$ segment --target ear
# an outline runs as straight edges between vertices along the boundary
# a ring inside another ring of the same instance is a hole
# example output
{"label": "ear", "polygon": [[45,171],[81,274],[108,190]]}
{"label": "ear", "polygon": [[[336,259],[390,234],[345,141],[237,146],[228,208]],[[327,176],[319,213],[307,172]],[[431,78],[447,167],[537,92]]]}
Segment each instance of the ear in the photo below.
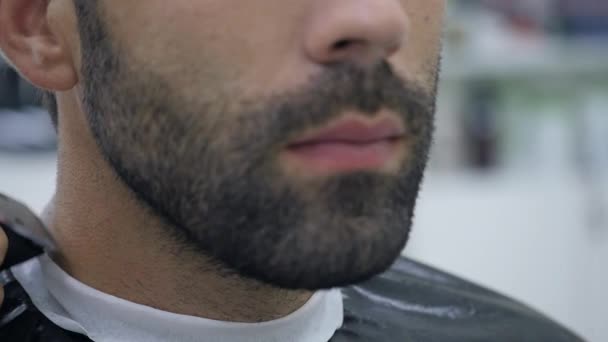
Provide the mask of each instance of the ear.
{"label": "ear", "polygon": [[54,91],[64,91],[72,88],[77,82],[77,75],[69,48],[59,33],[53,30],[49,22],[48,10],[50,2],[56,0],[0,0],[0,49],[11,63],[21,74],[25,78],[35,85],[41,88]]}

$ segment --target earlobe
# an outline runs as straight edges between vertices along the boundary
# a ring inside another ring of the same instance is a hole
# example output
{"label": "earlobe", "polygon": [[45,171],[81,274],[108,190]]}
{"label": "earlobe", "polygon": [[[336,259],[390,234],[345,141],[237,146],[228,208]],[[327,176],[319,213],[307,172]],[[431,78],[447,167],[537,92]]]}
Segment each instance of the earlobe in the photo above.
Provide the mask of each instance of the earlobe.
{"label": "earlobe", "polygon": [[69,49],[50,27],[48,20],[47,11],[49,0],[0,0],[0,48],[20,73],[33,84],[44,89],[59,91],[71,89],[77,83],[77,74],[74,67]]}
{"label": "earlobe", "polygon": [[28,38],[25,45],[27,49],[22,57],[22,63],[19,61],[14,61],[15,65],[25,78],[38,87],[55,91],[63,91],[71,89],[77,83],[77,77],[68,49],[51,35],[42,35]]}

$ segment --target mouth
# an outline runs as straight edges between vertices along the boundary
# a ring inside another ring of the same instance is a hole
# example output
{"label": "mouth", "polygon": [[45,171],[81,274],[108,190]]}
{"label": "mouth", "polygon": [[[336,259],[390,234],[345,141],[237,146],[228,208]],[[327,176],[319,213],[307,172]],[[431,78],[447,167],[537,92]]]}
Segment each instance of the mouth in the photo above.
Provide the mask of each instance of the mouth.
{"label": "mouth", "polygon": [[399,121],[392,117],[382,116],[381,118],[371,121],[357,117],[351,117],[341,120],[322,129],[303,136],[288,144],[285,153],[286,158],[300,170],[314,174],[323,173],[321,174],[370,170],[385,170],[395,165],[400,159],[402,146],[406,136],[405,128]]}

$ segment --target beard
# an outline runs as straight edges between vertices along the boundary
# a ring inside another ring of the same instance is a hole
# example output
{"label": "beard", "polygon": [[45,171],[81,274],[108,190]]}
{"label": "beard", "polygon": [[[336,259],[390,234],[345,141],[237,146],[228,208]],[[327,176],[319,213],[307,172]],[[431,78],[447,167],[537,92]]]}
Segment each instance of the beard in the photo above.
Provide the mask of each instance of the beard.
{"label": "beard", "polygon": [[[407,242],[417,197],[427,161],[432,138],[435,95],[395,75],[388,63],[381,63],[368,69],[347,63],[329,66],[301,87],[269,96],[256,98],[234,95],[205,95],[205,90],[217,85],[205,84],[197,97],[189,96],[171,81],[176,75],[165,77],[129,60],[109,37],[97,15],[83,5],[78,5],[83,53],[83,104],[92,133],[103,155],[121,180],[136,196],[142,204],[165,222],[165,229],[180,248],[194,249],[217,263],[224,272],[261,281],[276,287],[314,290],[348,285],[365,280],[387,269],[397,258]],[[307,180],[298,179],[281,168],[278,156],[291,139],[308,129],[321,127],[351,110],[374,117],[382,109],[392,110],[407,126],[408,150],[399,171],[392,174],[369,171],[350,172]],[[222,94],[214,89],[208,93]]]}

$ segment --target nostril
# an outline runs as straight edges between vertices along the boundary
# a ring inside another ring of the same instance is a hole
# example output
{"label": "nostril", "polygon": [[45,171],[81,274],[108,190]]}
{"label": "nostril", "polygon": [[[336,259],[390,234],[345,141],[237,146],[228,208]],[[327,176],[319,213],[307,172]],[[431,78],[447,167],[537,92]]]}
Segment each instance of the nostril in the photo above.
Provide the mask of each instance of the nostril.
{"label": "nostril", "polygon": [[342,50],[347,49],[356,43],[356,40],[352,39],[343,39],[334,43],[332,47],[334,51],[337,50]]}

